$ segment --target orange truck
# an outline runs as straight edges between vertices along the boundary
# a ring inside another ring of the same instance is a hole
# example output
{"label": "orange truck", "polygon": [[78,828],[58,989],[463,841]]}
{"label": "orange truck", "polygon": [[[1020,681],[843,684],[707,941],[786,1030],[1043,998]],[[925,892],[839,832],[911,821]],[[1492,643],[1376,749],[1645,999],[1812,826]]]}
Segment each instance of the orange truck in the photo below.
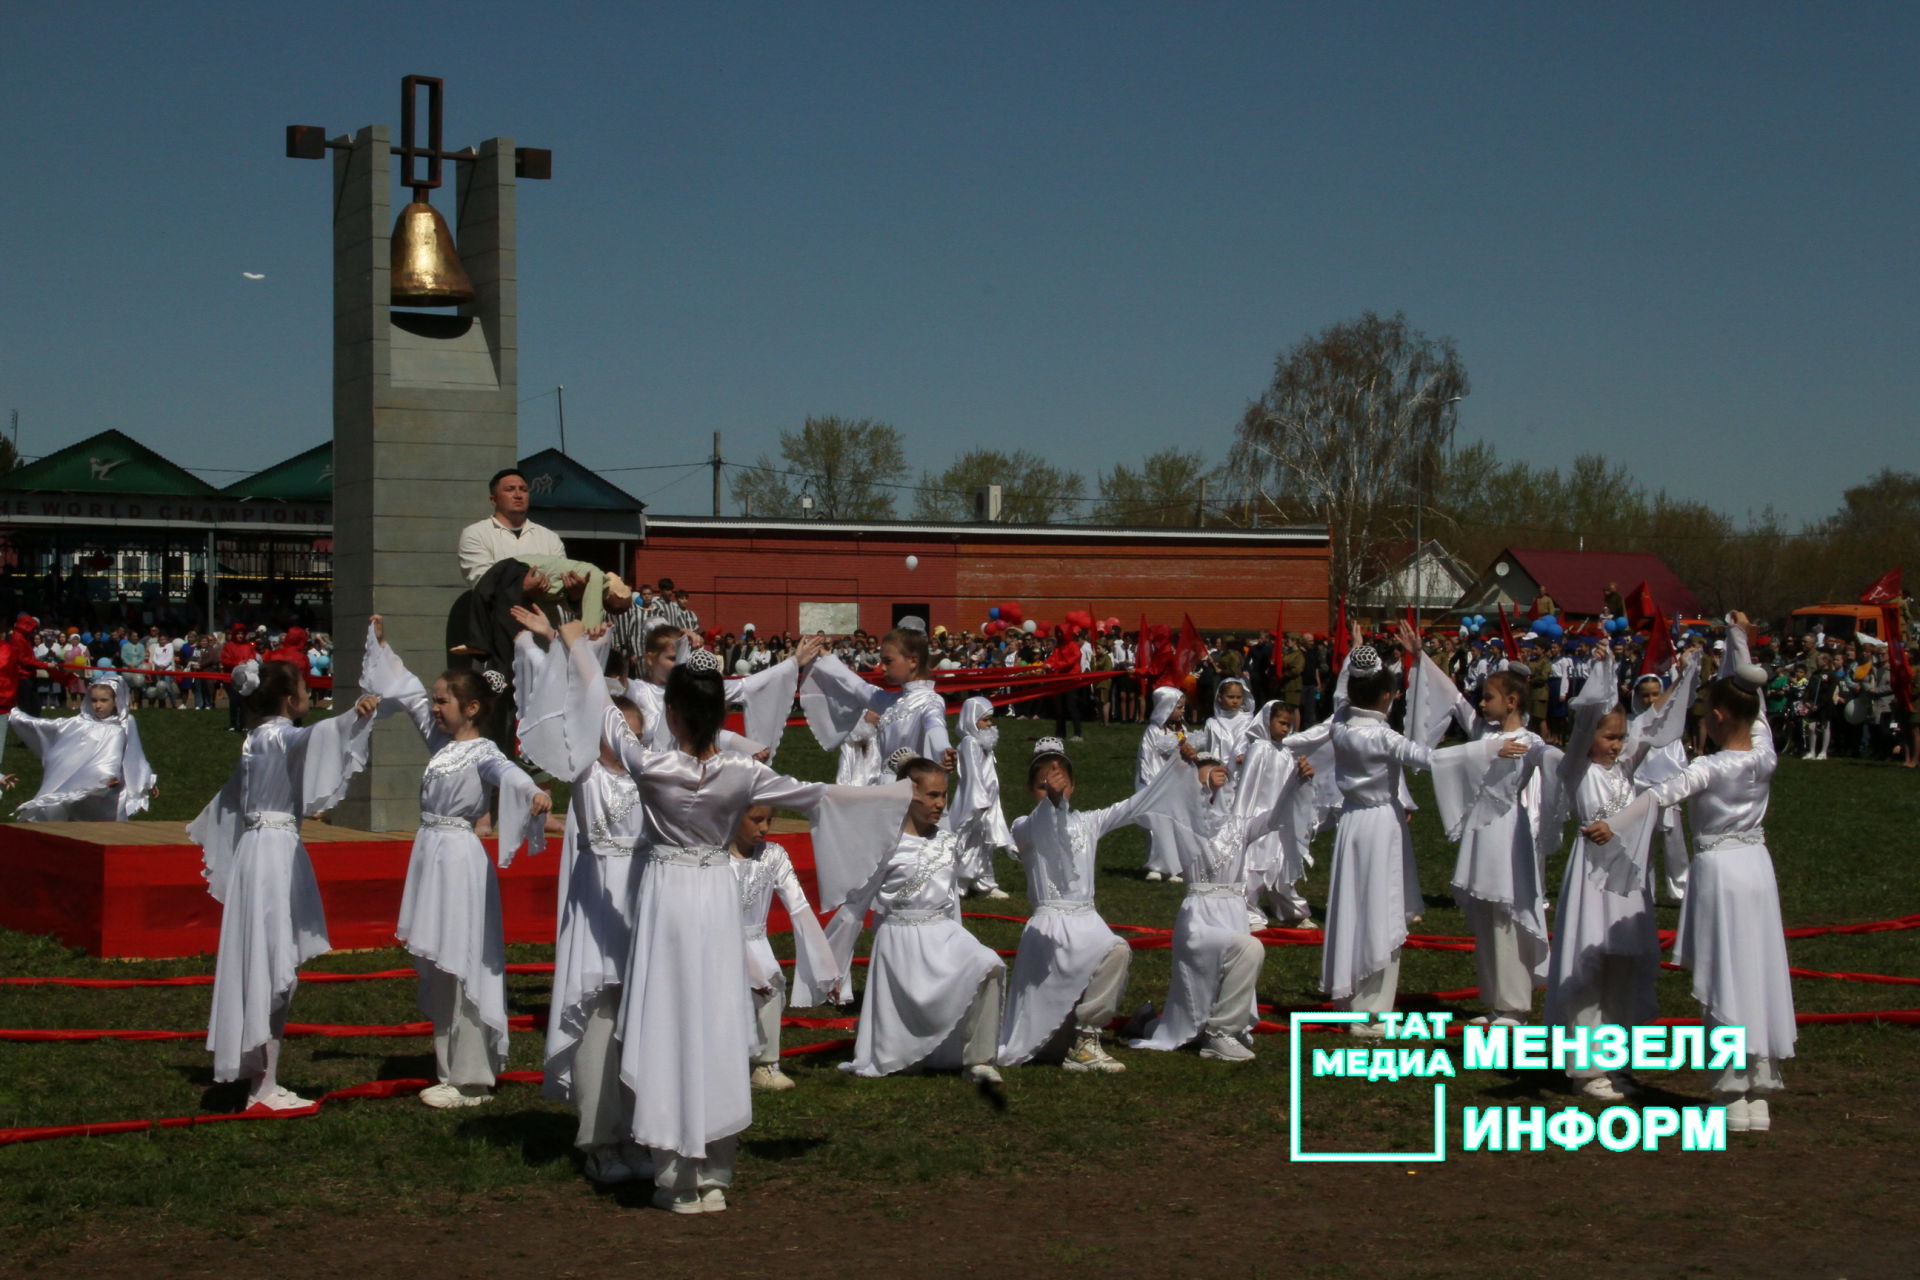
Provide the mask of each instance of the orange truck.
{"label": "orange truck", "polygon": [[1826,636],[1850,640],[1856,633],[1883,640],[1883,614],[1880,606],[1851,603],[1822,603],[1795,609],[1792,613],[1789,625],[1790,635],[1797,640],[1818,625]]}

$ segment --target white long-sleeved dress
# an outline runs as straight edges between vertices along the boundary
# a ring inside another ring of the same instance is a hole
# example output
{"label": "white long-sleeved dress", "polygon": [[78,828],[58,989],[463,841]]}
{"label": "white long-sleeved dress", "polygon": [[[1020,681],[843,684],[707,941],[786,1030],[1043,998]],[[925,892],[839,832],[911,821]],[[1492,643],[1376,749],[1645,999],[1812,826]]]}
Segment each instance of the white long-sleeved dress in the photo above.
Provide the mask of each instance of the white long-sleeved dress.
{"label": "white long-sleeved dress", "polygon": [[43,764],[42,780],[35,795],[18,806],[13,818],[18,821],[126,821],[145,811],[157,779],[143,751],[135,721],[125,710],[105,719],[97,718],[84,705],[78,715],[44,719],[14,708],[7,713],[7,726]]}
{"label": "white long-sleeved dress", "polygon": [[995,850],[1012,850],[1015,845],[1002,808],[1000,783],[994,751],[998,740],[998,729],[979,730],[978,720],[992,715],[991,701],[982,697],[967,698],[960,711],[959,775],[941,825],[957,834],[961,844],[961,887],[995,884],[993,861]]}
{"label": "white long-sleeved dress", "polygon": [[297,726],[283,717],[268,718],[247,735],[237,767],[224,787],[187,829],[203,850],[203,868],[210,894],[223,905],[207,1045],[214,1056],[214,1078],[222,1082],[258,1076],[265,1068],[265,1047],[277,1037],[297,984],[298,966],[330,949],[323,906],[310,860],[299,835],[300,818],[326,811],[338,803],[353,775],[366,765],[373,717],[361,718],[352,707],[313,726]]}
{"label": "white long-sleeved dress", "polygon": [[1405,943],[1408,921],[1421,910],[1421,892],[1402,793],[1404,769],[1429,769],[1432,751],[1389,728],[1384,713],[1348,706],[1331,730],[1337,780],[1344,800],[1335,839],[1321,976],[1321,986],[1335,1001],[1349,998],[1360,983],[1386,966]]}
{"label": "white long-sleeved dress", "polygon": [[[1183,695],[1177,687],[1163,686],[1152,691],[1147,725],[1142,734],[1136,757],[1135,789],[1138,794],[1151,785],[1177,756],[1184,737],[1184,727],[1172,719],[1174,707],[1180,703]],[[1167,875],[1179,875],[1179,857],[1171,836],[1158,834],[1149,826],[1147,837],[1146,866],[1149,871]]]}
{"label": "white long-sleeved dress", "polygon": [[886,1076],[915,1066],[958,1067],[965,1019],[983,982],[1005,968],[1002,960],[961,925],[957,880],[960,847],[954,833],[941,831],[927,837],[904,833],[867,883],[841,906],[828,930],[838,960],[847,957],[868,909],[877,917],[853,1059],[841,1069],[866,1077]]}
{"label": "white long-sleeved dress", "polygon": [[909,747],[916,755],[938,761],[952,745],[947,725],[945,702],[931,680],[911,681],[896,689],[877,685],[861,678],[836,657],[828,655],[816,659],[800,687],[799,700],[815,738],[825,750],[837,750],[870,709],[880,717],[874,729],[877,758],[883,764],[898,750]]}

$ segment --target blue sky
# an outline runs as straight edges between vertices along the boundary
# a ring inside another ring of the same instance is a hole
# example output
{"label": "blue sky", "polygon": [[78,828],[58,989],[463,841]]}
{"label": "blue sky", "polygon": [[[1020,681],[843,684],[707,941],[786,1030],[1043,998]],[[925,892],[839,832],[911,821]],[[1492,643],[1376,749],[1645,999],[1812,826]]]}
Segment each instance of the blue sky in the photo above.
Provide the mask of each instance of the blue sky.
{"label": "blue sky", "polygon": [[[521,395],[565,385],[570,451],[601,469],[698,462],[720,429],[728,456],[748,460],[810,414],[880,417],[903,429],[913,464],[937,469],[964,449],[1038,447],[1089,473],[1175,441],[1223,458],[1241,408],[1264,386],[1274,355],[1322,326],[1377,309],[1456,341],[1473,380],[1460,435],[1542,464],[1596,449],[1632,463],[1648,483],[1743,514],[1770,504],[1794,520],[1820,517],[1879,465],[1919,470],[1920,237],[1920,9],[1910,6],[997,4],[455,5],[16,5],[2,18],[5,185],[0,214],[0,411],[18,408],[30,456],[117,426],[197,469],[263,467],[330,432],[328,167],[281,157],[283,125],[397,123],[401,75],[444,75],[452,146],[502,134],[555,151],[555,180],[521,190]],[[661,511],[704,511],[707,474],[691,468],[616,475]],[[522,449],[555,443],[549,396],[522,407]]]}

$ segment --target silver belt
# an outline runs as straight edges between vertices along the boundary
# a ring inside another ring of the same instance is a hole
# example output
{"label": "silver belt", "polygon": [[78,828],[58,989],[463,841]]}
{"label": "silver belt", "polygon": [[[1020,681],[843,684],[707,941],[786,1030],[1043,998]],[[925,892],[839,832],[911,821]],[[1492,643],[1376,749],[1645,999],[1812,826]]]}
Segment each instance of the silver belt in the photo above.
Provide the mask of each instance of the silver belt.
{"label": "silver belt", "polygon": [[1757,826],[1745,830],[1709,835],[1696,836],[1696,849],[1701,852],[1711,851],[1722,847],[1748,845],[1764,845],[1766,838],[1764,828]]}
{"label": "silver belt", "polygon": [[589,846],[593,851],[604,856],[614,857],[629,856],[634,854],[639,843],[639,837],[623,837],[603,836],[590,839]]}
{"label": "silver belt", "polygon": [[1187,897],[1201,897],[1228,896],[1244,899],[1245,889],[1237,885],[1196,882],[1188,884]]}
{"label": "silver belt", "polygon": [[254,811],[245,814],[245,825],[247,830],[268,829],[277,829],[299,831],[299,818],[291,813],[276,811]]}
{"label": "silver belt", "polygon": [[768,934],[765,924],[757,926],[749,926],[744,929],[744,935],[747,941],[765,940]]}
{"label": "silver belt", "polygon": [[1075,900],[1049,899],[1036,904],[1036,913],[1044,911],[1068,915],[1088,914],[1095,912],[1095,903],[1091,900]]}
{"label": "silver belt", "polygon": [[701,868],[719,864],[729,857],[728,851],[720,846],[701,845],[695,846],[676,846],[655,844],[649,848],[647,855],[650,861]]}
{"label": "silver belt", "polygon": [[1354,798],[1343,798],[1342,811],[1355,811],[1380,807],[1399,806],[1402,802],[1398,796],[1379,800],[1366,800]]}
{"label": "silver belt", "polygon": [[422,813],[420,827],[430,829],[463,830],[470,832],[474,831],[474,823],[472,819],[451,815]]}
{"label": "silver belt", "polygon": [[946,910],[901,908],[891,911],[883,916],[880,923],[910,926],[921,926],[953,918]]}

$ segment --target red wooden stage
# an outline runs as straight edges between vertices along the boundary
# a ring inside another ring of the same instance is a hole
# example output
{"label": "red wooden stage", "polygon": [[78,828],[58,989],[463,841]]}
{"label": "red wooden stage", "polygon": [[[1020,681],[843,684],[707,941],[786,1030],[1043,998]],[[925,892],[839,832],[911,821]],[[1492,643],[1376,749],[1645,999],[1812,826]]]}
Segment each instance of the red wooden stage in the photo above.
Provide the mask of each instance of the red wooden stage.
{"label": "red wooden stage", "polygon": [[[0,823],[0,928],[53,936],[92,955],[119,958],[167,958],[212,953],[217,947],[221,908],[207,892],[201,873],[201,850],[187,836],[182,822]],[[327,911],[330,940],[336,949],[392,947],[413,832],[368,833],[310,820],[301,827]],[[551,943],[555,933],[559,837],[550,837],[546,853],[520,856],[499,877],[506,942]],[[809,894],[817,898],[810,837],[800,823],[773,836],[788,850]],[[776,897],[769,925],[777,933],[789,925]],[[484,841],[491,856],[496,841]]]}

